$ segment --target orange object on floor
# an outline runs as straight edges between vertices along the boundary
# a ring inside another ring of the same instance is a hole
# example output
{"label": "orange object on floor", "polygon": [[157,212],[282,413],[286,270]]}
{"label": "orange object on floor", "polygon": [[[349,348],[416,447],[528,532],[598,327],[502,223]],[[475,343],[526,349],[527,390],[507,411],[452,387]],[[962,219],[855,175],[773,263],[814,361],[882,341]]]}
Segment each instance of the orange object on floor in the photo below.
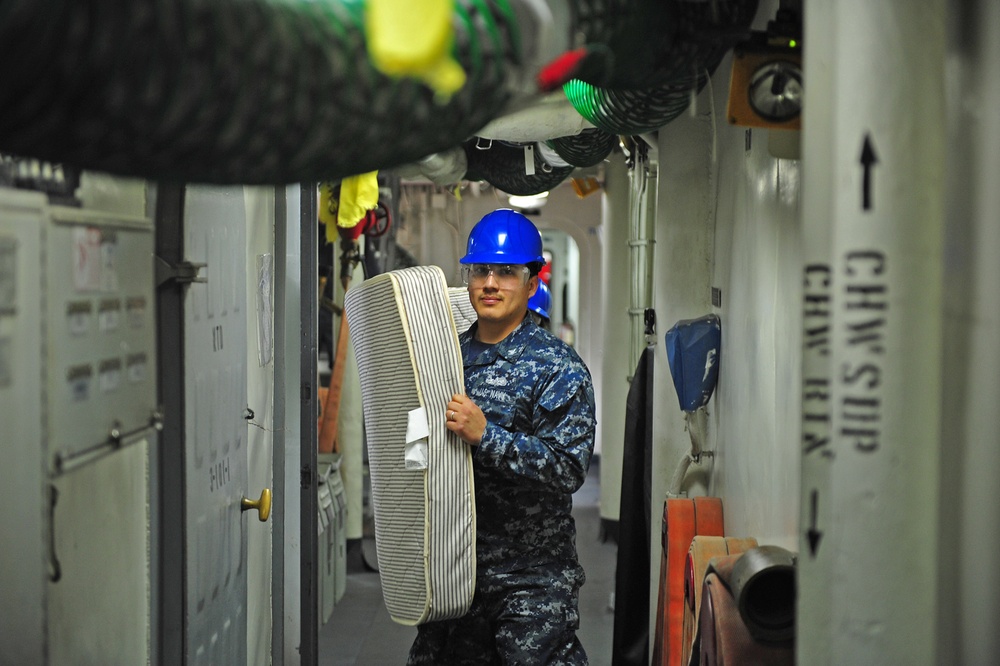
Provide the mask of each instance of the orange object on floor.
{"label": "orange object on floor", "polygon": [[698,620],[698,631],[694,647],[696,662],[703,666],[740,666],[744,664],[766,664],[770,666],[793,666],[795,662],[794,641],[766,642],[755,639],[741,616],[739,604],[732,591],[736,577],[732,575],[737,563],[746,553],[718,557],[713,560],[704,579],[701,611]]}
{"label": "orange object on floor", "polygon": [[721,499],[716,497],[698,497],[693,499],[679,498],[668,498],[664,504],[661,545],[662,549],[659,589],[652,666],[680,666],[682,662],[683,629],[685,600],[685,571],[687,556],[692,540],[696,535],[713,536],[724,536],[723,508]]}
{"label": "orange object on floor", "polygon": [[681,663],[686,666],[689,662],[698,626],[698,615],[701,607],[703,584],[711,558],[740,554],[758,545],[754,537],[727,537],[696,535],[693,539],[688,552],[685,567],[685,601],[683,623],[683,640],[681,654]]}

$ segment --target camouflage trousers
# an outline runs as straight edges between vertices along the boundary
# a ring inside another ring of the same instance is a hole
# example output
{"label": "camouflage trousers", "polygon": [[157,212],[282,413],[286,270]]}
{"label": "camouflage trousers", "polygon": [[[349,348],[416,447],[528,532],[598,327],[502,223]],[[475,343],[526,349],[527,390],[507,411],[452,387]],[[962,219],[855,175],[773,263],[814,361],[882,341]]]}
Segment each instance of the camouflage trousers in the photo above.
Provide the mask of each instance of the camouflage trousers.
{"label": "camouflage trousers", "polygon": [[418,634],[409,653],[408,666],[540,666],[545,665],[584,666],[588,664],[587,656],[576,635],[579,626],[578,591],[584,580],[583,570],[575,563],[568,567],[564,564],[550,565],[515,572],[479,577],[470,611],[461,618],[423,624],[418,627]]}

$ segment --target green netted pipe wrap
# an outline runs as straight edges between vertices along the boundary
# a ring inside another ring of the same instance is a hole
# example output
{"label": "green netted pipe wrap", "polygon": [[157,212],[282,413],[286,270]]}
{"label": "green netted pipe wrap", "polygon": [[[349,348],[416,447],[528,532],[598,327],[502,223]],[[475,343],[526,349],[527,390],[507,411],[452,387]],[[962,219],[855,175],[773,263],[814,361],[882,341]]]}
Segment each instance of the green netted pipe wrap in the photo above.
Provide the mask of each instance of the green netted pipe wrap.
{"label": "green netted pipe wrap", "polygon": [[368,60],[363,29],[363,1],[163,0],[0,0],[0,151],[147,179],[223,183],[279,183],[327,180],[403,164],[459,144],[501,112],[511,95],[508,77],[521,58],[517,48],[518,32],[508,0],[458,0],[453,18],[455,33],[454,58],[468,75],[465,85],[447,103],[435,103],[434,92],[416,79],[393,79],[377,71]]}
{"label": "green netted pipe wrap", "polygon": [[618,135],[633,135],[654,131],[664,126],[681,114],[688,106],[692,97],[692,88],[697,92],[703,87],[708,76],[702,75],[682,82],[651,90],[611,90],[598,88],[578,80],[571,81],[564,86],[564,91],[573,106],[581,115],[598,128],[608,133]]}

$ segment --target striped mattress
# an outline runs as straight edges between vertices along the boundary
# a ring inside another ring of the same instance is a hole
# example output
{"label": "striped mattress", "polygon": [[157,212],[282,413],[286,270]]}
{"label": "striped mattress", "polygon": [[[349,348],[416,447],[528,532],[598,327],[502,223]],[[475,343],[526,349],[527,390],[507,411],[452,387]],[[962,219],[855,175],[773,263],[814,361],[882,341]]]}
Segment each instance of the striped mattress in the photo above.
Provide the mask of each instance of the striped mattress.
{"label": "striped mattress", "polygon": [[445,406],[453,393],[464,393],[463,368],[453,312],[443,271],[436,266],[419,266],[378,275],[347,291],[345,308],[360,375],[375,524],[377,556],[386,608],[394,621],[410,626],[464,615],[471,604],[475,581],[475,507],[471,450],[445,427]]}

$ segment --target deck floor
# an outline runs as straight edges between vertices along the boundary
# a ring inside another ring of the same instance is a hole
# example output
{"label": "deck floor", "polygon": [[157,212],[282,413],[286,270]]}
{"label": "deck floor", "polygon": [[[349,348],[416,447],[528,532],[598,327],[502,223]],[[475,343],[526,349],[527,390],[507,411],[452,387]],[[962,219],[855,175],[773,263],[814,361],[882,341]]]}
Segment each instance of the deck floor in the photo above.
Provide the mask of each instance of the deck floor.
{"label": "deck floor", "polygon": [[[334,609],[330,621],[321,628],[319,636],[319,663],[324,666],[403,666],[417,629],[393,623],[384,607],[378,573],[367,570],[363,565],[359,552],[348,557],[347,587],[343,597]],[[618,547],[611,541],[602,542],[600,532],[598,464],[594,463],[584,485],[574,496],[574,515],[577,525],[577,549],[588,579],[580,594],[581,627],[578,634],[587,652],[592,666],[611,666],[613,622],[612,596]]]}

